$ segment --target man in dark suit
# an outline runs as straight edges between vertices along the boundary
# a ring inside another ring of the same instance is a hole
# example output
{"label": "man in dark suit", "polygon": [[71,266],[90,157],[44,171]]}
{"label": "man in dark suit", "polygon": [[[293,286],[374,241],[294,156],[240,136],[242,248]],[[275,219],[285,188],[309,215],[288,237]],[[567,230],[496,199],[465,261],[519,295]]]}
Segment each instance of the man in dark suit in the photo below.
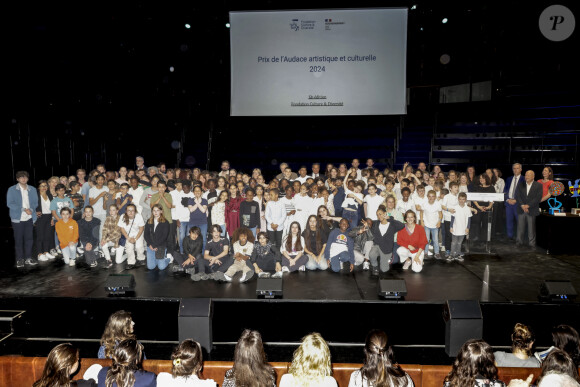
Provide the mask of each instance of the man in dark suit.
{"label": "man in dark suit", "polygon": [[528,170],[525,174],[525,185],[518,185],[516,192],[516,196],[518,216],[517,245],[522,245],[526,225],[528,230],[528,239],[530,247],[535,247],[536,241],[535,219],[539,214],[539,204],[541,200],[543,191],[542,185],[535,181],[535,174],[532,170]]}
{"label": "man in dark suit", "polygon": [[513,176],[507,178],[504,190],[504,196],[506,212],[506,231],[509,239],[514,239],[515,236],[514,229],[518,221],[518,213],[515,195],[519,186],[523,186],[525,183],[524,179],[521,174],[522,170],[522,165],[518,163],[514,163],[512,166]]}

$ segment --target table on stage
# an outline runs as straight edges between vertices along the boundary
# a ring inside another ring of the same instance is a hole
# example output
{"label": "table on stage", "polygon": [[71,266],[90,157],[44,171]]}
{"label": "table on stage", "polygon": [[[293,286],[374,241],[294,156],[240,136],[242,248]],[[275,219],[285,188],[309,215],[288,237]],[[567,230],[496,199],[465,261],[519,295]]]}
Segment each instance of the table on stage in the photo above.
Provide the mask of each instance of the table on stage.
{"label": "table on stage", "polygon": [[554,253],[576,255],[580,255],[580,244],[577,239],[580,235],[580,216],[566,213],[566,216],[558,216],[542,213],[536,219],[536,231],[537,245],[542,248],[546,249],[548,253]]}

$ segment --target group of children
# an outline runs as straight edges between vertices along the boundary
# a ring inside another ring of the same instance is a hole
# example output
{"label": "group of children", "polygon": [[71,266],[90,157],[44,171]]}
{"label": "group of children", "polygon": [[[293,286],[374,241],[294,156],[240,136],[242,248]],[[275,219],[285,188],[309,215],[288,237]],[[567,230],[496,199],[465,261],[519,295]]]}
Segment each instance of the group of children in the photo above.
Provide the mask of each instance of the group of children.
{"label": "group of children", "polygon": [[[428,241],[421,251],[431,254],[429,244],[433,244],[433,254],[436,259],[461,260],[461,241],[469,232],[471,214],[477,212],[466,204],[462,178],[446,181],[436,180],[434,176],[413,174],[406,164],[402,171],[381,171],[371,168],[361,171],[354,167],[339,174],[336,168],[330,168],[326,176],[306,176],[306,167],[300,168],[300,177],[286,167],[279,179],[275,178],[268,185],[255,170],[253,176],[229,172],[198,174],[199,180],[169,179],[160,173],[127,175],[123,180],[106,179],[102,173],[94,172],[88,182],[74,181],[67,186],[40,181],[38,215],[46,220],[37,224],[37,249],[39,262],[52,259],[61,253],[65,263],[74,266],[81,253],[90,267],[98,266],[98,258],[103,257],[102,265],[108,267],[126,260],[128,269],[146,264],[149,269],[164,269],[173,263],[172,271],[186,271],[195,280],[213,279],[231,281],[235,273],[242,272],[241,282],[247,281],[256,273],[260,276],[280,276],[285,272],[331,269],[338,272],[347,262],[351,271],[355,265],[363,264],[363,269],[384,272],[399,259],[397,237],[401,225],[396,225],[385,235],[389,222],[405,223],[404,215],[409,211],[414,211],[416,223],[424,229]],[[50,231],[53,226],[55,248],[51,249]],[[382,226],[378,215],[381,210],[386,217]],[[378,231],[372,232],[373,221]]]}

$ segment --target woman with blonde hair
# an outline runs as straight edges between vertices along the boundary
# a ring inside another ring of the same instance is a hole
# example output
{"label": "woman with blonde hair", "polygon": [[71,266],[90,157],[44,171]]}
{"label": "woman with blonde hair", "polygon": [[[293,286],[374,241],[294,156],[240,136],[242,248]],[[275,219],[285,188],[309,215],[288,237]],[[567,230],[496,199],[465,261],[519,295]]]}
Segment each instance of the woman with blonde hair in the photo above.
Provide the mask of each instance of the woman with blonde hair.
{"label": "woman with blonde hair", "polygon": [[97,386],[93,380],[79,380],[72,382],[69,378],[79,369],[79,350],[68,343],[64,343],[58,345],[52,349],[48,356],[40,379],[33,384],[33,387],[50,387],[89,386]]}
{"label": "woman with blonde hair", "polygon": [[199,375],[203,367],[203,359],[202,350],[200,344],[191,339],[186,339],[177,346],[174,350],[171,357],[172,361],[172,370],[171,374],[166,372],[159,373],[157,377],[157,386],[166,387],[174,386],[177,387],[205,387],[216,386],[216,382],[210,379],[206,380],[200,379]]}
{"label": "woman with blonde hair", "polygon": [[222,387],[248,386],[257,387],[271,387],[276,385],[276,374],[274,369],[267,362],[260,333],[252,330],[244,330],[237,343],[235,348],[234,359],[234,364],[232,368],[226,372]]}
{"label": "woman with blonde hair", "polygon": [[332,372],[330,351],[326,342],[319,333],[311,333],[303,338],[300,346],[294,353],[292,362],[287,374],[283,375],[280,382],[280,387],[292,387],[296,386],[305,387],[338,387],[337,382],[331,375]]}
{"label": "woman with blonde hair", "polygon": [[389,344],[386,333],[380,330],[371,330],[367,335],[364,349],[365,359],[363,366],[352,373],[349,383],[349,387],[366,387],[370,386],[377,387],[413,387],[414,383],[407,373],[395,362],[392,348]]}

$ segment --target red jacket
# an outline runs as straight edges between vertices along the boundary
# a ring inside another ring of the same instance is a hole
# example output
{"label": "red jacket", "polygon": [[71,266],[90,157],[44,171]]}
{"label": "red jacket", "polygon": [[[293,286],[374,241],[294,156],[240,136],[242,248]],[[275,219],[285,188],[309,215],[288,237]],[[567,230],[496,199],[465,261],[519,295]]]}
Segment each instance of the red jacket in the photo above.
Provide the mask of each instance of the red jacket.
{"label": "red jacket", "polygon": [[406,227],[401,230],[397,233],[397,243],[398,245],[406,248],[410,245],[416,248],[409,251],[412,253],[416,253],[420,248],[424,249],[428,242],[424,228],[420,225],[416,224],[413,232],[410,236]]}

